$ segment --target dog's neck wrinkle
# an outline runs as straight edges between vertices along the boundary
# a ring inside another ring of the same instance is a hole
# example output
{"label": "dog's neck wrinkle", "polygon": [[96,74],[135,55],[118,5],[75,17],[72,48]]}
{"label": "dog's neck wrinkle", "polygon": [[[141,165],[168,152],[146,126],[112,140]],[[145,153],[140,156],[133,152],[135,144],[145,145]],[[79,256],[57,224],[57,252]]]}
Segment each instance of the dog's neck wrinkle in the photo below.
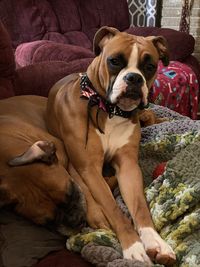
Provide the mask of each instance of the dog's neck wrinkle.
{"label": "dog's neck wrinkle", "polygon": [[100,59],[101,61],[100,57],[96,57],[92,62],[88,68],[86,72],[88,77],[96,91],[97,91],[99,95],[105,99],[106,97],[106,93],[102,84],[101,83],[99,75],[99,71]]}

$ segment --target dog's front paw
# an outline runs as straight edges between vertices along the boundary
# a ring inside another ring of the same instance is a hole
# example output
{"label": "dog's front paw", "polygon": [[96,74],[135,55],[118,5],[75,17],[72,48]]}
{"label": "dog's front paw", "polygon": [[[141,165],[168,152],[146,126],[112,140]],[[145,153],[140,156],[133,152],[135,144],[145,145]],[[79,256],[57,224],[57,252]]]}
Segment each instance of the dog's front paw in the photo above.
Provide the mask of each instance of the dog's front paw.
{"label": "dog's front paw", "polygon": [[126,260],[127,259],[133,260],[134,259],[145,263],[150,266],[152,265],[152,263],[150,259],[146,253],[144,247],[142,243],[138,241],[137,241],[134,243],[128,248],[124,250],[123,251],[123,256]]}
{"label": "dog's front paw", "polygon": [[154,112],[153,110],[149,109],[145,110],[142,110],[139,114],[139,119],[142,126],[143,127],[152,126],[150,125],[158,124],[164,122],[169,121],[169,118],[161,118],[157,117],[157,116]]}
{"label": "dog's front paw", "polygon": [[145,227],[140,229],[139,234],[146,251],[150,258],[160,264],[169,265],[171,265],[175,263],[176,259],[175,253],[174,252],[170,246],[165,242],[153,228],[149,227]]}

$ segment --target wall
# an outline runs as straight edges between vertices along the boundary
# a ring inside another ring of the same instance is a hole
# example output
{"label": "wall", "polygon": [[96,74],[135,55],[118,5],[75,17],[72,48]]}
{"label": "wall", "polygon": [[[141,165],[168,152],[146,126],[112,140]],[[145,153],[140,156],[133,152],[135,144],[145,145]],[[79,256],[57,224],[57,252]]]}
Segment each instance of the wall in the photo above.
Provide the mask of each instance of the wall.
{"label": "wall", "polygon": [[[172,28],[178,30],[179,28],[180,19],[181,15],[181,5],[182,1],[180,0],[163,0],[162,14],[161,27],[165,27]],[[194,37],[196,41],[195,49],[194,54],[198,59],[200,62],[200,1],[198,0],[194,0],[194,4],[192,10],[190,21],[190,32]]]}

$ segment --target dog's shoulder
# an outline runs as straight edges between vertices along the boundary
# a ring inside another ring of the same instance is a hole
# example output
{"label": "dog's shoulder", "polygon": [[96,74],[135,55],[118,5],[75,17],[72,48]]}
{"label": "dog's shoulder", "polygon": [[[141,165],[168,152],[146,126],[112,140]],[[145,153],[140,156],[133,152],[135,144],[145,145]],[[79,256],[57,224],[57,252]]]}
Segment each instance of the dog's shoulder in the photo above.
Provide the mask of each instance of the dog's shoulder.
{"label": "dog's shoulder", "polygon": [[64,87],[66,87],[73,82],[73,83],[80,78],[80,75],[78,73],[74,73],[69,75],[68,75],[64,77],[55,83],[51,89],[50,88],[49,96],[47,97],[51,97],[51,95],[55,95],[58,91]]}

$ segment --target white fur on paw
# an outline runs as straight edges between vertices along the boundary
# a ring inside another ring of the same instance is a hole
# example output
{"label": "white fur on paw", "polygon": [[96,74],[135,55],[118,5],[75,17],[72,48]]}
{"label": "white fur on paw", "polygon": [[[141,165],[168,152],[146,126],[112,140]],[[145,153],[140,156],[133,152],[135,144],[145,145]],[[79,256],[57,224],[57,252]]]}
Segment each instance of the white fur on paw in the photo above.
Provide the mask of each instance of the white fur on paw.
{"label": "white fur on paw", "polygon": [[151,250],[156,250],[159,255],[167,255],[172,258],[177,259],[173,250],[160,236],[153,228],[149,227],[143,227],[145,228],[140,228],[139,232],[140,238],[141,239],[146,251]]}
{"label": "white fur on paw", "polygon": [[126,259],[134,260],[133,259],[143,262],[148,263],[150,265],[152,265],[152,263],[150,259],[146,253],[144,247],[142,243],[137,241],[133,244],[127,249],[123,250],[123,257]]}

